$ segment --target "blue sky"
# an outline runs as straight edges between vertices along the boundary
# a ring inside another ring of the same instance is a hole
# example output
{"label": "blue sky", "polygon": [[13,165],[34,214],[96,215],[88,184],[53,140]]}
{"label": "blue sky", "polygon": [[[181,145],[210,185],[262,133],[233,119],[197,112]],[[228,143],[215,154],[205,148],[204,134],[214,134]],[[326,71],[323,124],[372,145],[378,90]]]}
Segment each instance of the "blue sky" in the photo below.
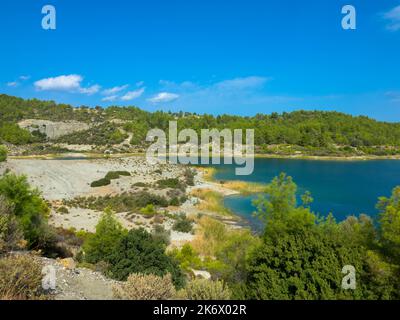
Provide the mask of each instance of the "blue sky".
{"label": "blue sky", "polygon": [[[27,98],[49,99],[78,106],[136,105],[147,110],[178,110],[217,114],[226,113],[248,115],[304,109],[335,110],[357,115],[362,114],[381,120],[400,122],[400,0],[359,1],[265,0],[145,0],[82,1],[74,0],[2,0],[0,14],[1,45],[0,56],[0,92]],[[357,30],[343,30],[341,26],[342,7],[348,3],[357,9]],[[43,30],[41,8],[47,4],[54,5],[57,11],[57,30]]]}

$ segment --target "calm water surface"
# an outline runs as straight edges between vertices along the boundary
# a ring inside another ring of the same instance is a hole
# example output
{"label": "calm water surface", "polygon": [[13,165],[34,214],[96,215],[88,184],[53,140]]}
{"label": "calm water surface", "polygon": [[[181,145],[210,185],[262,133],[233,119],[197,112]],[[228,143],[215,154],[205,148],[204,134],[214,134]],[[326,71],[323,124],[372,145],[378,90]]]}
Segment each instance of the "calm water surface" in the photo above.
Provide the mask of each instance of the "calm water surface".
{"label": "calm water surface", "polygon": [[[312,209],[322,215],[332,212],[339,222],[350,215],[364,213],[374,216],[378,213],[375,207],[379,196],[389,196],[393,188],[400,184],[400,160],[337,161],[286,159],[269,159],[257,158],[255,162],[255,170],[251,176],[236,176],[234,165],[220,165],[215,176],[216,180],[241,180],[251,182],[267,183],[282,172],[292,176],[299,189],[299,194],[310,191],[314,199]],[[253,228],[258,229],[262,227],[259,221],[251,216],[255,209],[251,202],[257,195],[251,196],[235,196],[225,198],[225,205],[238,215],[243,217],[250,223]]]}

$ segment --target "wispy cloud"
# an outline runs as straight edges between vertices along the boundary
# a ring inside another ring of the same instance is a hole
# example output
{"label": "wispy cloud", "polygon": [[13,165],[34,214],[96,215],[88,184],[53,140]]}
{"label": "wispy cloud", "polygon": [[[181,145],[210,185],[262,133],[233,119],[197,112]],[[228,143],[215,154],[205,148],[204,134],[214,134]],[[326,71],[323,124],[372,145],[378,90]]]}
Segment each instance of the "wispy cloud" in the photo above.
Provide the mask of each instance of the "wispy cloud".
{"label": "wispy cloud", "polygon": [[14,81],[11,81],[6,84],[9,87],[16,87],[20,85],[21,83],[22,82],[23,82],[30,79],[30,76],[27,76],[23,75],[18,77],[18,80]]}
{"label": "wispy cloud", "polygon": [[400,102],[400,91],[389,91],[385,93],[385,96],[392,102]]}
{"label": "wispy cloud", "polygon": [[396,7],[395,7],[389,11],[383,14],[384,19],[387,20],[388,24],[386,26],[387,29],[392,31],[396,31],[400,30],[400,5]]}
{"label": "wispy cloud", "polygon": [[144,93],[145,89],[146,88],[141,88],[139,89],[134,91],[130,91],[128,92],[123,96],[121,98],[122,101],[129,101],[138,98]]}
{"label": "wispy cloud", "polygon": [[162,93],[159,93],[153,97],[147,100],[150,102],[153,103],[162,103],[171,102],[177,100],[179,97],[179,95],[174,93],[164,92],[160,92]]}
{"label": "wispy cloud", "polygon": [[257,76],[248,76],[250,77],[233,78],[235,79],[225,80],[217,83],[214,85],[218,88],[230,90],[237,90],[252,89],[261,87],[265,85],[267,81],[271,80],[272,78],[263,77]]}
{"label": "wispy cloud", "polygon": [[113,96],[109,96],[102,98],[103,103],[104,102],[110,102],[115,101],[119,98],[118,97],[117,95],[111,95]]}
{"label": "wispy cloud", "polygon": [[79,91],[81,93],[89,95],[92,95],[100,91],[101,87],[100,85],[95,85],[85,88],[80,88]]}
{"label": "wispy cloud", "polygon": [[38,91],[59,91],[76,92],[84,94],[91,95],[97,93],[100,89],[100,85],[94,85],[85,88],[80,85],[83,80],[83,76],[75,74],[70,75],[63,75],[55,77],[46,78],[35,82],[34,85]]}
{"label": "wispy cloud", "polygon": [[16,87],[20,84],[18,82],[14,81],[10,82],[8,82],[7,85],[9,87]]}
{"label": "wispy cloud", "polygon": [[103,90],[102,94],[109,96],[111,95],[115,95],[115,94],[120,92],[128,88],[129,85],[127,83],[126,85],[118,86],[116,86],[112,88]]}

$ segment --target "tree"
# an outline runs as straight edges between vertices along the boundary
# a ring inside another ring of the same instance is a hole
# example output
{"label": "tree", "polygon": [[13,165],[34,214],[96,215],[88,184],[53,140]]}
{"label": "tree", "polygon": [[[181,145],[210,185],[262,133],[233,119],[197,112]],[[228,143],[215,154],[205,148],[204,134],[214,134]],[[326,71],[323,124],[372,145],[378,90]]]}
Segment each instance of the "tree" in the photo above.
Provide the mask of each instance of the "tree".
{"label": "tree", "polygon": [[7,148],[4,146],[0,145],[0,162],[2,162],[6,161],[7,157]]}
{"label": "tree", "polygon": [[85,260],[90,263],[97,263],[101,261],[106,262],[113,253],[114,252],[119,241],[123,236],[125,232],[121,225],[116,219],[112,211],[107,208],[96,226],[96,232],[93,234],[88,236],[83,246],[83,248],[85,255]]}
{"label": "tree", "polygon": [[23,239],[23,235],[19,225],[13,213],[12,207],[7,204],[7,202],[3,196],[0,196],[0,254],[5,253],[11,250],[18,248],[18,247]]}
{"label": "tree", "polygon": [[[251,252],[246,267],[247,277],[243,295],[250,299],[395,299],[399,297],[399,281],[396,272],[396,267],[386,262],[375,248],[374,243],[375,230],[370,220],[364,217],[357,218],[351,218],[338,225],[330,215],[325,219],[318,218],[307,208],[296,205],[296,187],[293,181],[288,177],[282,175],[273,180],[268,189],[267,195],[258,201],[258,214],[266,223],[261,245]],[[357,272],[357,285],[356,290],[343,290],[341,286],[343,275],[340,270],[346,265],[353,265]]]}
{"label": "tree", "polygon": [[377,207],[380,213],[379,217],[381,241],[383,246],[384,251],[391,256],[396,263],[400,264],[400,187],[396,187],[392,192],[391,198],[381,197],[379,200]]}
{"label": "tree", "polygon": [[49,213],[49,209],[46,203],[42,198],[40,192],[36,189],[31,188],[27,180],[26,176],[19,176],[9,173],[0,178],[0,194],[13,209],[13,213],[17,220],[23,231],[25,240],[27,240],[29,248],[40,247],[46,247],[52,239],[47,223],[47,218]]}

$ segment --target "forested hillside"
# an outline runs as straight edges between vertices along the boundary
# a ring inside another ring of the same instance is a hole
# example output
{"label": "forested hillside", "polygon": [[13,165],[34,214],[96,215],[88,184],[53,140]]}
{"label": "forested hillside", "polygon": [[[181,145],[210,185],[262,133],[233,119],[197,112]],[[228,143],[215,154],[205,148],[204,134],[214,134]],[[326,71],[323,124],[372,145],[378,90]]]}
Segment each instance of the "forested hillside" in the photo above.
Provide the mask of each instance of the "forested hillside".
{"label": "forested hillside", "polygon": [[[56,121],[74,120],[89,123],[96,126],[118,119],[123,120],[117,127],[127,132],[134,133],[131,143],[135,145],[142,143],[149,128],[156,128],[167,129],[169,120],[177,120],[179,129],[192,128],[198,131],[206,128],[255,129],[255,142],[261,151],[272,152],[271,146],[284,145],[287,152],[304,151],[314,152],[323,150],[327,154],[335,152],[353,152],[355,147],[360,152],[376,154],[394,154],[399,153],[400,141],[400,123],[389,123],[377,121],[364,116],[355,117],[337,112],[309,111],[298,111],[280,114],[274,113],[267,115],[261,114],[251,117],[224,115],[213,116],[182,112],[176,113],[156,111],[152,113],[144,111],[136,107],[128,107],[90,108],[84,106],[77,108],[64,104],[58,104],[52,101],[28,100],[6,95],[0,95],[0,140],[14,144],[24,144],[37,142],[44,138],[38,134],[35,136],[21,130],[15,124],[24,119],[38,119]],[[64,142],[79,142],[84,143],[88,132],[60,139]],[[91,142],[102,139],[92,138],[96,133],[90,130]],[[120,132],[114,131],[113,136],[119,136]],[[115,140],[120,143],[121,139],[109,139],[111,142]]]}

